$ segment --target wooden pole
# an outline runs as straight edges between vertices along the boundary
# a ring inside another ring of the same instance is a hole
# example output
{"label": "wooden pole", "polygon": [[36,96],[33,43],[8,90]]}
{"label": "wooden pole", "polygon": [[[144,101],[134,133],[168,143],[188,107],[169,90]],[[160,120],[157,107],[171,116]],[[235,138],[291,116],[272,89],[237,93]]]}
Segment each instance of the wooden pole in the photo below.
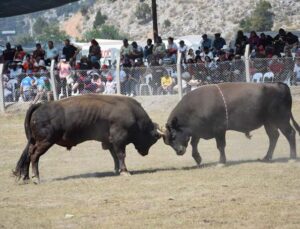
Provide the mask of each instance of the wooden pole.
{"label": "wooden pole", "polygon": [[153,27],[153,37],[155,43],[157,41],[158,33],[157,17],[157,11],[156,0],[152,0],[152,11]]}

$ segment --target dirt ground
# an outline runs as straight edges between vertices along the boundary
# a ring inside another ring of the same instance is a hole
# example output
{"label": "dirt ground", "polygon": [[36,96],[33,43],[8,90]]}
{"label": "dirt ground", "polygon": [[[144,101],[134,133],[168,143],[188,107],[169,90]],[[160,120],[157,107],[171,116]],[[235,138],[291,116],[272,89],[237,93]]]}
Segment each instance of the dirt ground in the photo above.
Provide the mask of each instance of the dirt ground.
{"label": "dirt ground", "polygon": [[[149,156],[141,157],[131,145],[127,148],[127,166],[133,175],[129,177],[115,176],[113,172],[113,161],[108,151],[103,151],[99,142],[86,142],[69,151],[55,145],[40,160],[41,185],[19,185],[11,173],[26,143],[23,125],[25,105],[21,107],[10,107],[7,114],[0,116],[1,137],[0,142],[0,228],[168,228],[300,228],[300,161],[289,163],[289,148],[286,140],[281,134],[274,155],[273,163],[263,163],[256,160],[266,155],[268,140],[263,127],[252,132],[253,137],[250,141],[242,133],[228,132],[226,152],[228,163],[223,169],[217,166],[219,155],[214,140],[200,140],[199,148],[203,161],[203,168],[197,168],[191,156],[191,147],[185,155],[180,157],[161,140],[151,148]],[[167,116],[179,99],[175,96],[166,96],[162,97],[149,97],[137,98],[143,105],[153,120],[161,125],[165,123]],[[296,120],[300,123],[300,98],[298,89],[294,90],[293,113]],[[299,150],[300,138],[297,134],[297,144]]]}

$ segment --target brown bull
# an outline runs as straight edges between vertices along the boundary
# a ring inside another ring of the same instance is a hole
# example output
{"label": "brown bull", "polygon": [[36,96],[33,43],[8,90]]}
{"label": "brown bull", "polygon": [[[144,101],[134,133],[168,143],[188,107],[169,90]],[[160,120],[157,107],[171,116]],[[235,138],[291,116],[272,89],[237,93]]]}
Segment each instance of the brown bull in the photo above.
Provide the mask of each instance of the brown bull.
{"label": "brown bull", "polygon": [[39,175],[38,164],[40,156],[47,152],[50,147],[55,144],[65,147],[70,150],[74,146],[88,140],[94,140],[102,142],[103,149],[108,149],[114,159],[115,169],[116,173],[127,174],[127,169],[125,163],[125,151],[126,145],[133,143],[138,152],[142,155],[147,155],[150,148],[160,137],[157,131],[157,125],[153,123],[141,105],[134,99],[122,96],[115,96],[95,95],[92,94],[72,97],[59,101],[35,105],[31,106],[27,112],[25,120],[25,129],[28,142],[16,166],[14,173],[17,177],[21,177],[25,180],[29,179],[29,167],[31,162],[33,175],[39,182]]}

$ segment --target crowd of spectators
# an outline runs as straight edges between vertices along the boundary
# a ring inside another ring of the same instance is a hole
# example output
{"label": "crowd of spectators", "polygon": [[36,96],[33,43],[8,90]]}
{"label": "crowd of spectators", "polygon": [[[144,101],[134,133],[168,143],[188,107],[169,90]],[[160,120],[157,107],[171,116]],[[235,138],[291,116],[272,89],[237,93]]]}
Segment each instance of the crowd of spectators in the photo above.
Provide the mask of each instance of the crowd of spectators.
{"label": "crowd of spectators", "polygon": [[[144,48],[135,41],[129,43],[127,39],[123,39],[123,44],[120,50],[121,65],[119,74],[122,94],[133,96],[141,92],[139,85],[148,84],[147,93],[160,94],[170,94],[178,92],[176,73],[177,54],[181,53],[181,69],[183,77],[182,86],[185,91],[192,90],[198,86],[203,84],[227,81],[245,81],[245,68],[241,61],[245,52],[246,44],[250,45],[250,58],[255,61],[251,62],[251,74],[272,72],[276,80],[284,81],[286,77],[290,77],[293,82],[300,81],[300,53],[298,36],[281,28],[277,35],[272,37],[263,33],[258,35],[253,30],[248,37],[242,31],[238,31],[233,45],[229,45],[219,32],[215,34],[213,39],[206,34],[203,35],[198,49],[189,48],[182,39],[177,45],[172,37],[168,37],[166,45],[159,35],[154,44],[152,39],[148,39]],[[31,53],[26,53],[20,44],[13,48],[8,42],[1,58],[4,65],[4,92],[6,101],[30,101],[34,103],[42,99],[52,100],[53,94],[50,81],[49,67],[53,59],[56,64],[56,72],[55,76],[57,93],[60,98],[78,94],[93,93],[116,94],[116,64],[109,65],[101,64],[101,47],[95,39],[91,40],[88,56],[82,56],[80,60],[76,60],[80,49],[72,44],[66,38],[63,49],[59,50],[55,47],[53,42],[49,41],[45,50],[39,42]]]}

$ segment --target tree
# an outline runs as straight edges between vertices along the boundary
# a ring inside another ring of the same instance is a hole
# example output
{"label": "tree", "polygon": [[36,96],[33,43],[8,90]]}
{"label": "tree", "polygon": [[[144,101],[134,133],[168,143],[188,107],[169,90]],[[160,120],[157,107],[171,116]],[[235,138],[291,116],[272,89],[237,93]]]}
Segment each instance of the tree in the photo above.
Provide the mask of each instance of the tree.
{"label": "tree", "polygon": [[105,22],[107,20],[107,16],[106,15],[102,15],[101,11],[99,10],[96,15],[95,20],[93,24],[94,29],[96,29],[98,27],[102,26]]}
{"label": "tree", "polygon": [[264,0],[260,0],[256,6],[256,7],[252,13],[249,17],[247,17],[240,22],[240,26],[244,31],[249,32],[252,30],[257,31],[268,31],[272,29],[274,22],[273,20],[274,14],[272,11],[272,7],[270,3],[270,2]]}
{"label": "tree", "polygon": [[58,25],[56,24],[52,24],[54,25],[50,25],[46,27],[45,27],[42,33],[43,34],[38,35],[37,38],[40,42],[46,42],[50,40],[51,40],[54,42],[61,42],[68,38],[67,34],[65,32],[60,30]]}
{"label": "tree", "polygon": [[126,34],[122,34],[118,29],[113,26],[108,25],[104,25],[99,29],[94,29],[89,31],[85,33],[85,37],[84,35],[86,41],[90,41],[92,39],[97,38],[106,39],[110,39],[119,40],[128,37]]}
{"label": "tree", "polygon": [[38,17],[33,26],[33,30],[36,35],[38,35],[42,33],[45,27],[49,26],[48,25],[47,21],[41,17]]}

